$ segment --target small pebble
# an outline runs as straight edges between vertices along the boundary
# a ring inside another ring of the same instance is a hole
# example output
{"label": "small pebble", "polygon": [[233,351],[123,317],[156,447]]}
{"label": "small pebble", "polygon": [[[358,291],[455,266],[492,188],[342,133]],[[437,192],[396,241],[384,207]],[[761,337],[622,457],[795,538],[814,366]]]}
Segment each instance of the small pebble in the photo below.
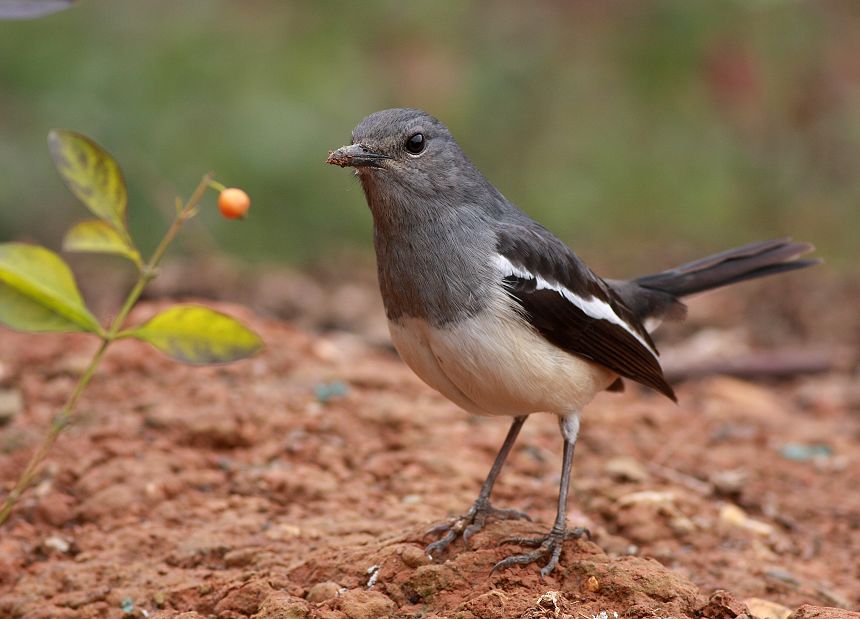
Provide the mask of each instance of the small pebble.
{"label": "small pebble", "polygon": [[318,402],[325,404],[333,399],[346,396],[349,391],[348,385],[340,381],[334,381],[327,383],[320,383],[314,387],[314,394]]}
{"label": "small pebble", "polygon": [[16,389],[8,389],[6,390],[0,390],[0,427],[8,424],[18,415],[23,411],[23,398],[20,392]]}
{"label": "small pebble", "polygon": [[832,448],[825,444],[812,444],[786,443],[780,449],[780,454],[783,458],[794,461],[802,462],[829,458],[833,453]]}
{"label": "small pebble", "polygon": [[371,590],[376,583],[378,578],[380,567],[379,565],[374,565],[368,568],[366,572],[369,576],[366,587]]}
{"label": "small pebble", "polygon": [[609,460],[604,466],[605,472],[618,481],[627,482],[643,482],[649,480],[649,475],[643,466],[637,460],[627,457],[617,457]]}
{"label": "small pebble", "polygon": [[747,482],[748,476],[748,472],[743,469],[733,469],[729,470],[716,471],[709,476],[709,480],[719,494],[732,495],[739,493]]}
{"label": "small pebble", "polygon": [[619,497],[617,504],[622,507],[642,503],[646,504],[665,505],[670,505],[674,503],[675,499],[675,495],[671,492],[645,491],[635,492]]}
{"label": "small pebble", "polygon": [[70,550],[71,546],[70,542],[59,536],[51,536],[46,538],[43,543],[45,547],[55,550],[62,553],[66,553]]}
{"label": "small pebble", "polygon": [[311,587],[306,597],[307,600],[312,603],[320,603],[336,597],[342,589],[340,585],[331,581],[326,581],[317,584]]}
{"label": "small pebble", "polygon": [[694,522],[685,516],[679,515],[670,519],[668,523],[670,528],[675,532],[681,534],[686,534],[694,532],[696,530],[696,526]]}
{"label": "small pebble", "polygon": [[744,601],[750,612],[750,614],[758,619],[786,619],[793,612],[788,608],[780,604],[771,601],[758,598],[749,598]]}
{"label": "small pebble", "polygon": [[420,547],[408,545],[410,546],[404,546],[400,551],[400,556],[403,561],[408,567],[415,568],[420,566],[429,564],[431,561],[426,552]]}
{"label": "small pebble", "polygon": [[596,577],[592,575],[586,580],[585,585],[586,589],[591,592],[597,592],[600,588],[600,584]]}
{"label": "small pebble", "polygon": [[750,518],[741,508],[733,504],[725,504],[720,511],[720,519],[723,523],[750,531],[759,535],[766,536],[774,532],[774,528],[770,524]]}

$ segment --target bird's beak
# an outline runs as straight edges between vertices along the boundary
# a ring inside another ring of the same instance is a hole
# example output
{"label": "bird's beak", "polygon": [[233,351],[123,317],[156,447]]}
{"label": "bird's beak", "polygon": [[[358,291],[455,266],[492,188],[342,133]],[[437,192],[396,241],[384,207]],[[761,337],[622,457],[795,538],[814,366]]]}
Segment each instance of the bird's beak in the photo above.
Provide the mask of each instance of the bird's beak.
{"label": "bird's beak", "polygon": [[345,167],[349,166],[358,168],[363,167],[370,167],[379,168],[383,167],[383,161],[392,157],[374,152],[359,144],[347,145],[329,153],[326,163]]}

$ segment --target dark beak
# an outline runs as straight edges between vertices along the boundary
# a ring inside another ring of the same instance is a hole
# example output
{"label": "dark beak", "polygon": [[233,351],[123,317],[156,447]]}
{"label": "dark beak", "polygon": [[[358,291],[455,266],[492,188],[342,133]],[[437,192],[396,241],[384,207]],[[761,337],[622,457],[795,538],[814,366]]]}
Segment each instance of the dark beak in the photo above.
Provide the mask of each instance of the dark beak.
{"label": "dark beak", "polygon": [[392,158],[388,156],[373,152],[362,145],[358,144],[352,144],[340,148],[329,153],[326,163],[345,167],[349,166],[354,167],[367,167],[382,168],[384,160]]}

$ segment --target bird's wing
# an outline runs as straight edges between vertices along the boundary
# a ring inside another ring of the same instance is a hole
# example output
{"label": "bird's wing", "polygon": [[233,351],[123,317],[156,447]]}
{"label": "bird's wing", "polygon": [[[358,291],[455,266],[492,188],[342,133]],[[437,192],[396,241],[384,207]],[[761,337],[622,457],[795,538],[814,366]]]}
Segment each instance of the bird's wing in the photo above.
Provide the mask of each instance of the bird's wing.
{"label": "bird's wing", "polygon": [[603,365],[620,375],[654,389],[675,401],[674,391],[664,378],[653,342],[641,323],[612,289],[586,266],[567,246],[543,228],[530,222],[526,224],[506,224],[501,227],[492,264],[508,293],[520,306],[527,321],[551,343],[568,352]]}

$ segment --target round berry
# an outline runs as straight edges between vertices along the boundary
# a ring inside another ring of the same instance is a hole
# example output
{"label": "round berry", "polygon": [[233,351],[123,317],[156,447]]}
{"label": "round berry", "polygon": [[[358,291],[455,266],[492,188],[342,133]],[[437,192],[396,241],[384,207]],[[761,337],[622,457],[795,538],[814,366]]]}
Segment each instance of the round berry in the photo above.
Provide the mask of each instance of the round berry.
{"label": "round berry", "polygon": [[225,218],[232,219],[240,219],[245,217],[250,207],[250,199],[246,192],[238,188],[226,188],[220,194],[218,200],[218,206],[221,213]]}

